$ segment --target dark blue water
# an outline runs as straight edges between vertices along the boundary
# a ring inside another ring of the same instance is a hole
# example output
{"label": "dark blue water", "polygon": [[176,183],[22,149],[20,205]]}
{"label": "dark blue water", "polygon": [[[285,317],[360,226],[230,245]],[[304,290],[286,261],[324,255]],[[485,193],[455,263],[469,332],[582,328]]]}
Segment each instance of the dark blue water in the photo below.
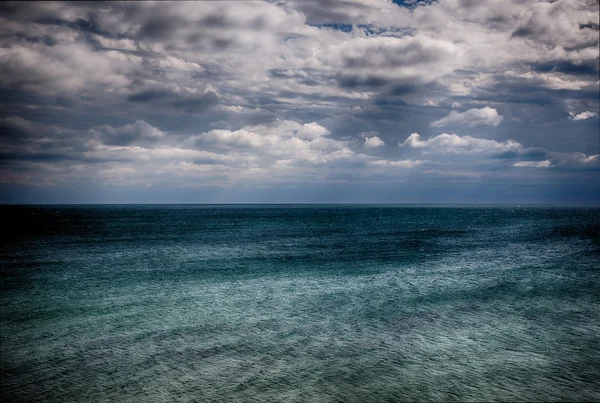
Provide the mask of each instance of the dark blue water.
{"label": "dark blue water", "polygon": [[105,206],[1,207],[4,237],[0,250],[1,290],[1,390],[4,401],[88,402],[97,401],[309,401],[332,402],[409,401],[600,401],[600,208],[523,206],[165,206]]}

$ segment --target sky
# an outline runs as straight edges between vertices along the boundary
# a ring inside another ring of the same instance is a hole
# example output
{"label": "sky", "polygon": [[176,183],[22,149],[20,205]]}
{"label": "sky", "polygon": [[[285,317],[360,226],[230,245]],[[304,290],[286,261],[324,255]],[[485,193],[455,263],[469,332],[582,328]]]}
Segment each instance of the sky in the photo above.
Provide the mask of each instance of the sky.
{"label": "sky", "polygon": [[274,1],[172,2],[1,2],[0,12],[0,203],[533,203],[600,204],[599,2],[595,0],[441,0],[437,1],[333,0]]}

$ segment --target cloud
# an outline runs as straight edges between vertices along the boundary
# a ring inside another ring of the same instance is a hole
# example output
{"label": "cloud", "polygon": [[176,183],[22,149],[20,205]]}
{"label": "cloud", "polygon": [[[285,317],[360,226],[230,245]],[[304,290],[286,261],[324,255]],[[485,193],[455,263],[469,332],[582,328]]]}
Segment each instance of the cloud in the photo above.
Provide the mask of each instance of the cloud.
{"label": "cloud", "polygon": [[385,143],[378,137],[376,136],[372,136],[374,137],[369,137],[365,138],[365,144],[364,144],[366,148],[372,148],[379,147],[385,145]]}
{"label": "cloud", "polygon": [[518,167],[524,167],[543,168],[547,168],[552,166],[551,162],[548,160],[545,160],[541,161],[521,161],[514,164],[513,165],[513,166]]}
{"label": "cloud", "polygon": [[578,114],[569,114],[572,115],[568,118],[576,121],[580,120],[584,120],[592,118],[596,118],[598,117],[598,113],[593,112],[589,111],[585,111]]}
{"label": "cloud", "polygon": [[76,131],[53,125],[45,125],[16,116],[10,116],[5,118],[0,118],[0,161],[11,161],[18,164],[25,160],[38,163],[60,163],[66,160],[75,160],[81,158],[81,154],[87,147],[84,140],[80,137]]}
{"label": "cloud", "polygon": [[360,87],[382,87],[390,85],[417,86],[428,83],[448,73],[461,64],[463,60],[461,47],[451,42],[440,39],[434,39],[420,34],[413,37],[355,37],[338,45],[334,45],[329,52],[323,53],[320,62],[326,67],[341,70],[337,77],[337,81],[342,88],[350,89]]}
{"label": "cloud", "polygon": [[279,120],[271,124],[265,124],[241,128],[237,130],[216,129],[191,137],[186,140],[185,144],[199,148],[216,150],[220,152],[230,151],[243,153],[247,155],[256,155],[265,158],[265,164],[268,160],[275,161],[284,157],[290,165],[297,162],[310,163],[324,163],[336,159],[353,157],[354,153],[347,146],[346,142],[325,137],[330,133],[326,128],[314,122],[303,124],[293,121]]}
{"label": "cloud", "polygon": [[532,5],[524,11],[516,27],[512,33],[512,37],[522,37],[554,47],[572,48],[582,46],[597,45],[598,39],[598,14],[594,12],[592,8],[593,2],[582,0],[560,0],[551,2],[540,2]]}
{"label": "cloud", "polygon": [[165,136],[164,132],[142,120],[139,120],[134,123],[114,128],[108,125],[97,126],[90,129],[90,134],[93,136],[97,136],[103,144],[110,145],[128,145],[142,143],[151,143],[163,140]]}
{"label": "cloud", "polygon": [[539,87],[557,90],[571,90],[576,91],[584,89],[587,87],[593,87],[596,82],[593,77],[589,77],[585,75],[580,78],[567,74],[557,72],[545,73],[540,73],[528,71],[519,73],[511,70],[504,72],[503,76],[498,76],[496,80],[521,87],[527,86],[531,88]]}
{"label": "cloud", "polygon": [[421,136],[417,133],[413,133],[400,145],[401,147],[420,148],[424,148],[433,149],[441,152],[464,153],[487,153],[496,152],[523,151],[523,146],[517,142],[510,140],[503,142],[466,136],[461,137],[455,134],[450,134],[444,133],[425,141],[421,140]]}
{"label": "cloud", "polygon": [[[488,1],[484,6],[468,2],[415,3],[406,8],[387,1],[351,0],[340,5],[334,2],[294,1],[228,4],[211,2],[198,6],[191,3],[115,3],[109,8],[87,3],[73,7],[66,3],[56,3],[52,6],[14,4],[5,9],[5,59],[0,61],[5,83],[40,92],[63,91],[74,93],[105,87],[135,103],[144,102],[159,109],[167,106],[185,113],[205,112],[217,103],[240,105],[232,94],[265,95],[296,102],[302,97],[310,104],[324,96],[367,99],[382,94],[408,99],[426,97],[425,85],[472,94],[479,89],[476,81],[458,85],[468,71],[483,68],[502,71],[523,66],[516,74],[525,75],[527,62],[597,62],[595,44],[587,45],[596,25],[595,5],[588,2],[557,2],[548,8],[531,1]],[[562,22],[560,38],[573,37],[570,43],[550,52],[535,41],[519,39],[545,35],[511,35],[516,30],[546,33],[547,22],[556,14]],[[279,75],[277,81],[268,77],[278,71],[294,73]],[[574,84],[555,82],[548,85],[562,87]],[[348,30],[335,24],[355,24]],[[163,83],[162,91],[152,88]],[[26,45],[17,38],[27,37]]]}
{"label": "cloud", "polygon": [[72,135],[74,131],[51,125],[46,125],[31,121],[18,116],[9,116],[4,118],[0,118],[0,128],[2,140],[26,141],[29,139],[54,139]]}
{"label": "cloud", "polygon": [[437,121],[431,122],[431,127],[460,126],[476,127],[487,126],[497,126],[502,122],[503,118],[502,116],[498,114],[497,110],[489,107],[485,107],[480,109],[470,109],[461,113],[452,110],[449,115]]}
{"label": "cloud", "polygon": [[290,5],[305,15],[309,24],[325,24],[329,23],[338,24],[365,24],[386,25],[406,23],[409,17],[408,10],[398,6],[390,2],[378,0],[373,1],[359,0],[348,0],[341,2],[329,0],[302,0],[289,2]]}
{"label": "cloud", "polygon": [[187,91],[179,93],[165,89],[147,89],[132,94],[127,97],[127,101],[138,103],[154,104],[157,106],[166,106],[182,110],[189,113],[198,113],[207,111],[219,103],[219,97],[212,91],[207,91],[203,93],[196,93]]}
{"label": "cloud", "polygon": [[[103,180],[124,183],[231,186],[251,179],[255,183],[318,181],[417,180],[424,185],[441,172],[509,184],[525,178],[583,181],[597,169],[598,135],[593,124],[578,124],[576,138],[566,127],[565,115],[574,121],[598,118],[598,1],[477,0],[456,0],[393,2],[385,0],[307,1],[279,0],[275,2],[118,2],[105,5],[91,2],[9,3],[0,7],[0,166],[3,177],[35,183],[36,174],[52,183],[103,176]],[[384,142],[413,133],[398,147],[384,147]],[[453,128],[452,133],[431,133],[432,128]]]}
{"label": "cloud", "polygon": [[86,174],[90,180],[113,179],[117,183],[141,184],[153,180],[169,183],[169,174],[182,180],[191,180],[193,174],[201,172],[208,178],[219,178],[229,184],[238,183],[251,177],[256,181],[311,179],[345,171],[353,172],[349,177],[356,177],[371,169],[388,166],[410,168],[418,165],[421,161],[401,160],[382,160],[352,151],[347,142],[330,138],[330,130],[315,122],[303,123],[287,120],[277,120],[271,123],[243,127],[236,130],[216,129],[179,140],[170,139],[167,133],[141,120],[122,126],[100,125],[85,131],[75,131],[45,125],[18,117],[10,117],[0,121],[0,126],[17,130],[18,137],[25,140],[11,145],[3,138],[7,151],[4,167],[10,166],[11,170],[0,172],[0,181],[29,182],[31,178],[31,169],[44,167],[46,174],[56,176],[45,178],[46,183],[64,183],[82,180]]}
{"label": "cloud", "polygon": [[462,136],[444,133],[424,141],[418,133],[413,133],[399,146],[409,149],[413,149],[427,155],[429,159],[441,163],[447,163],[457,166],[475,166],[481,164],[494,166],[497,162],[502,165],[494,167],[494,170],[502,169],[506,162],[511,162],[514,167],[554,168],[568,170],[587,169],[597,169],[599,155],[589,155],[582,153],[557,152],[535,147],[525,147],[520,143],[513,140],[508,140],[501,142],[494,140],[478,138],[466,135]]}
{"label": "cloud", "polygon": [[101,85],[116,88],[128,85],[130,81],[120,72],[124,67],[120,62],[114,61],[102,53],[96,52],[85,44],[75,43],[59,43],[52,46],[47,46],[40,44],[31,44],[27,46],[19,44],[0,48],[0,75],[3,83],[14,87],[46,94],[63,93],[73,93],[90,86]]}
{"label": "cloud", "polygon": [[407,159],[405,160],[398,160],[394,161],[386,160],[379,160],[371,161],[370,164],[374,166],[385,167],[394,167],[411,168],[415,167],[424,163],[424,161]]}

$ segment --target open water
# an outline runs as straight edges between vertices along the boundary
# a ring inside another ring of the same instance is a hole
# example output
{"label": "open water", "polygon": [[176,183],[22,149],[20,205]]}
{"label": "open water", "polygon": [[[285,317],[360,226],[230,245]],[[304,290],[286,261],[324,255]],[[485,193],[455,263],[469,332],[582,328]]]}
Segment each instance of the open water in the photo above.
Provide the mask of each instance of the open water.
{"label": "open water", "polygon": [[347,402],[426,401],[600,401],[600,208],[531,206],[281,205],[106,205],[98,206],[0,206],[4,239],[0,245],[1,371],[0,384],[3,401],[86,402],[254,401]]}

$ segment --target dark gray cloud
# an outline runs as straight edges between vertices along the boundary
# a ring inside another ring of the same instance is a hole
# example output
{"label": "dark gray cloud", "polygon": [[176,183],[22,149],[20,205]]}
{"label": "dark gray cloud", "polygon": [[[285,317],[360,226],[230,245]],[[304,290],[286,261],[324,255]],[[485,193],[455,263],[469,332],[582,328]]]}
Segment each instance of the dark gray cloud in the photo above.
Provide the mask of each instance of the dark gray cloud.
{"label": "dark gray cloud", "polygon": [[333,0],[308,0],[295,3],[295,7],[307,17],[307,22],[311,24],[340,23],[348,23],[353,24],[360,20],[362,16],[370,11],[369,7],[359,2],[349,2],[343,3]]}
{"label": "dark gray cloud", "polygon": [[598,76],[599,68],[599,59],[594,60],[590,60],[579,62],[560,60],[532,63],[531,66],[535,71],[542,72],[553,72],[569,74],[577,76],[589,76],[593,78]]}
{"label": "dark gray cloud", "polygon": [[162,41],[168,40],[175,36],[178,29],[185,27],[186,23],[184,19],[177,16],[161,15],[154,15],[143,23],[140,29],[135,33],[135,38],[139,40]]}
{"label": "dark gray cloud", "polygon": [[164,89],[146,89],[128,96],[127,100],[131,102],[154,104],[160,106],[167,106],[183,110],[188,113],[199,113],[204,112],[212,108],[219,103],[219,97],[212,91],[208,91],[204,93],[200,94],[189,93],[185,94],[180,94]]}
{"label": "dark gray cloud", "polygon": [[83,160],[83,154],[87,149],[85,142],[76,131],[50,125],[44,125],[15,116],[10,116],[6,118],[0,118],[0,159],[6,168],[17,167],[23,162],[41,162],[61,164],[65,161]]}
{"label": "dark gray cloud", "polygon": [[192,95],[181,97],[176,98],[170,103],[173,107],[180,108],[190,113],[194,113],[203,112],[217,104],[219,99],[217,95],[213,91],[209,91],[201,95]]}
{"label": "dark gray cloud", "polygon": [[139,102],[144,103],[158,101],[162,100],[169,97],[174,94],[164,89],[148,89],[130,95],[126,98],[132,102]]}
{"label": "dark gray cloud", "polygon": [[387,86],[395,81],[385,77],[373,75],[368,75],[363,77],[356,75],[341,75],[336,79],[341,87],[350,89],[354,88],[367,87],[380,87]]}
{"label": "dark gray cloud", "polygon": [[108,125],[97,126],[90,129],[90,134],[99,138],[102,143],[109,145],[116,145],[121,146],[126,145],[137,144],[146,142],[153,143],[158,142],[164,139],[165,133],[143,121],[138,120],[135,123],[126,125],[121,127],[114,128]]}

